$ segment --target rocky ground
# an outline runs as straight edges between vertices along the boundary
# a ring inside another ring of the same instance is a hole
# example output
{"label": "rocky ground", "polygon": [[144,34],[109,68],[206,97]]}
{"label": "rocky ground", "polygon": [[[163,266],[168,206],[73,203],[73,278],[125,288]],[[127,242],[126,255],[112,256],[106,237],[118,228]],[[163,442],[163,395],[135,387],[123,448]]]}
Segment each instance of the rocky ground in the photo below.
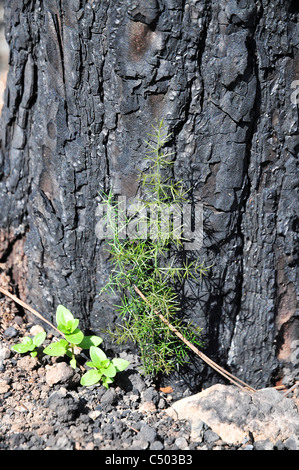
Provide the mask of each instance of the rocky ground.
{"label": "rocky ground", "polygon": [[[39,327],[25,321],[25,317],[21,316],[12,301],[0,298],[0,450],[144,450],[151,451],[234,450],[296,450],[296,442],[292,438],[272,444],[269,440],[254,441],[249,434],[242,443],[235,446],[223,441],[207,424],[202,423],[195,441],[191,436],[190,420],[175,419],[168,411],[172,404],[191,394],[188,390],[180,397],[170,388],[159,389],[152,379],[140,375],[138,358],[126,352],[120,354],[131,362],[128,370],[119,374],[114,384],[107,390],[101,385],[86,387],[80,386],[80,369],[75,371],[61,358],[56,359],[43,355],[39,359],[26,355],[20,355],[10,350],[11,345],[20,341],[24,334],[34,335]],[[52,336],[48,334],[49,342]]]}

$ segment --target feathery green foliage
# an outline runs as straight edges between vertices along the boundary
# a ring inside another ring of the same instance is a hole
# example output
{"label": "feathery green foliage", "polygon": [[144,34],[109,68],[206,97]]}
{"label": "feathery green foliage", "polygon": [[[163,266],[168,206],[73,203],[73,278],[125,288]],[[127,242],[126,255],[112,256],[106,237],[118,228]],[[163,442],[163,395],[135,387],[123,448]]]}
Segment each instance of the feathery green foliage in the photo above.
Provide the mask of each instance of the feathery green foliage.
{"label": "feathery green foliage", "polygon": [[[201,347],[200,334],[201,330],[182,318],[182,314],[178,291],[183,281],[191,277],[197,279],[208,270],[203,263],[187,261],[183,246],[183,225],[177,222],[178,218],[158,217],[161,212],[165,213],[166,209],[177,211],[179,216],[181,207],[187,200],[188,193],[184,189],[181,181],[175,182],[172,176],[173,163],[172,152],[165,153],[163,149],[170,136],[163,131],[163,120],[153,127],[153,133],[149,135],[147,158],[149,162],[149,169],[140,175],[140,183],[142,194],[140,201],[143,210],[136,206],[136,215],[133,210],[129,217],[122,213],[123,210],[115,199],[112,191],[103,196],[102,203],[107,206],[106,215],[107,226],[113,231],[113,237],[106,241],[112,264],[112,268],[109,280],[101,292],[109,291],[114,294],[121,293],[121,304],[117,306],[122,321],[110,332],[118,344],[130,340],[138,345],[145,373],[151,376],[161,372],[167,374],[188,360],[188,348],[160,319],[154,310],[159,312],[191,342]],[[129,226],[135,226],[135,237],[120,238],[115,223],[115,215]],[[135,284],[146,297],[152,307],[146,305],[134,291]],[[148,236],[144,238],[144,231],[137,231],[140,226],[146,227]],[[112,206],[115,212],[111,211]]]}

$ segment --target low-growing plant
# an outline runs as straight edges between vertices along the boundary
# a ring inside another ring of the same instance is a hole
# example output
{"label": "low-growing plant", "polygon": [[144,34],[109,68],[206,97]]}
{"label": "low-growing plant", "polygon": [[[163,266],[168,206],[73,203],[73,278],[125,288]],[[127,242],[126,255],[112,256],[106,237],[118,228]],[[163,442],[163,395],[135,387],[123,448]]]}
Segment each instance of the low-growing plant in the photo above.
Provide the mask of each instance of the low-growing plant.
{"label": "low-growing plant", "polygon": [[22,342],[14,345],[10,348],[14,351],[20,354],[24,354],[28,352],[30,352],[31,357],[36,357],[38,353],[37,347],[38,348],[43,343],[46,337],[46,332],[43,331],[38,333],[32,338],[28,336],[23,337]]}
{"label": "low-growing plant", "polygon": [[[86,386],[94,385],[101,380],[104,387],[109,388],[109,384],[114,383],[114,378],[118,372],[124,371],[129,366],[129,361],[120,358],[108,359],[104,351],[97,347],[103,341],[100,337],[95,335],[85,336],[83,332],[78,328],[79,320],[74,318],[73,314],[63,305],[58,305],[56,312],[56,316],[57,330],[65,337],[57,341],[53,342],[43,349],[43,353],[52,356],[58,357],[66,355],[70,357],[70,364],[74,369],[78,366],[75,354],[75,348],[84,349],[89,349],[92,361],[87,362],[86,365],[93,368],[85,373],[81,379],[81,385]],[[46,338],[46,332],[40,332],[32,338],[27,336],[23,338],[22,342],[12,346],[11,349],[21,354],[29,352],[33,358],[37,355],[37,348],[43,343]]]}
{"label": "low-growing plant", "polygon": [[[149,165],[148,170],[140,175],[141,196],[140,201],[145,209],[143,214],[138,213],[138,224],[143,224],[150,235],[146,238],[143,234],[132,237],[121,238],[115,219],[130,227],[134,221],[134,214],[127,217],[119,203],[113,196],[113,191],[103,195],[102,203],[106,207],[106,215],[103,219],[112,236],[106,242],[111,262],[111,273],[108,281],[100,293],[107,291],[116,296],[121,294],[121,304],[117,306],[121,320],[110,333],[118,343],[133,341],[138,345],[145,373],[151,375],[170,372],[188,361],[189,348],[170,329],[166,322],[170,323],[190,342],[202,346],[200,335],[202,330],[183,318],[179,293],[184,282],[191,278],[196,281],[209,269],[198,258],[194,261],[189,260],[184,249],[184,226],[172,223],[170,218],[167,224],[158,216],[161,211],[175,207],[179,210],[187,200],[187,194],[181,181],[174,181],[172,175],[173,165],[172,152],[165,152],[164,148],[170,137],[163,131],[163,120],[153,127],[154,132],[149,135],[147,158]],[[148,304],[144,303],[136,293],[135,284],[148,299]],[[156,312],[161,312],[167,321],[162,322]]]}
{"label": "low-growing plant", "polygon": [[104,387],[109,388],[109,384],[114,383],[114,378],[118,372],[124,371],[128,366],[130,364],[129,361],[119,358],[115,358],[111,360],[107,358],[106,354],[99,348],[91,345],[90,352],[90,356],[92,361],[86,363],[87,366],[92,367],[92,369],[88,370],[81,378],[80,384],[84,386],[89,386],[93,385],[97,383],[101,380]]}
{"label": "low-growing plant", "polygon": [[85,336],[82,331],[78,328],[79,320],[74,318],[73,314],[68,309],[62,305],[58,305],[56,313],[56,318],[57,328],[64,336],[64,338],[52,343],[44,349],[44,353],[48,355],[57,357],[66,355],[70,357],[70,365],[75,369],[77,365],[75,354],[75,348],[88,349],[92,346],[97,346],[102,343],[103,339],[96,335],[89,336]]}

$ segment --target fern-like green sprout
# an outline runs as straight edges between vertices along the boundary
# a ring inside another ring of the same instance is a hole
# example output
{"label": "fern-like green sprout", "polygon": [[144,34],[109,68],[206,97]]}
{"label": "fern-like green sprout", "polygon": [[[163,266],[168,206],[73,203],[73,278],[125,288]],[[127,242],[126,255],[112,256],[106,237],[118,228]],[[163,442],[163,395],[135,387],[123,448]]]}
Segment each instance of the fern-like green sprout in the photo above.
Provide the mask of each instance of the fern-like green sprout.
{"label": "fern-like green sprout", "polygon": [[[190,277],[197,279],[209,269],[197,261],[187,262],[183,247],[183,226],[180,222],[180,208],[187,200],[188,193],[184,189],[181,181],[175,182],[171,173],[173,165],[172,152],[164,152],[164,148],[170,136],[163,131],[163,120],[153,127],[153,133],[149,134],[147,157],[149,164],[147,171],[140,174],[141,197],[135,214],[133,209],[128,217],[115,199],[112,191],[103,196],[102,202],[106,206],[106,224],[112,229],[113,237],[106,241],[112,265],[110,279],[100,293],[108,290],[114,294],[121,293],[121,304],[117,306],[122,321],[110,332],[119,344],[129,339],[138,345],[145,373],[151,375],[161,373],[168,374],[181,365],[188,361],[188,348],[156,314],[155,310],[162,313],[164,317],[192,343],[201,346],[200,334],[201,330],[182,318],[178,288],[184,280]],[[115,221],[115,215],[132,229],[129,237],[120,238]],[[135,292],[133,285],[136,285],[148,299],[149,305],[145,304]],[[139,230],[140,226],[146,227],[147,236]],[[168,208],[173,217],[165,217]],[[179,261],[183,252],[183,261]],[[164,214],[163,218],[158,214]]]}

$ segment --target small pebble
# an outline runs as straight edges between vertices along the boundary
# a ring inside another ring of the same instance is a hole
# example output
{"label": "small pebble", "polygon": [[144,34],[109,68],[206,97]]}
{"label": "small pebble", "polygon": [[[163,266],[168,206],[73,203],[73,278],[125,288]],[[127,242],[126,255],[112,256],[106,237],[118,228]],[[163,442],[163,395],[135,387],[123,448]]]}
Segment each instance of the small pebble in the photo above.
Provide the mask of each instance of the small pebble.
{"label": "small pebble", "polygon": [[141,404],[140,404],[139,408],[138,408],[140,412],[155,412],[157,409],[155,403],[151,401],[147,401]]}
{"label": "small pebble", "polygon": [[163,450],[164,448],[164,446],[162,442],[158,441],[154,441],[154,442],[150,444],[150,450]]}
{"label": "small pebble", "polygon": [[9,327],[4,331],[4,335],[9,338],[12,338],[17,336],[18,335],[18,331],[13,327],[11,327],[13,326]]}
{"label": "small pebble", "polygon": [[175,441],[175,445],[181,450],[188,450],[189,448],[188,443],[186,439],[182,437],[178,437]]}

